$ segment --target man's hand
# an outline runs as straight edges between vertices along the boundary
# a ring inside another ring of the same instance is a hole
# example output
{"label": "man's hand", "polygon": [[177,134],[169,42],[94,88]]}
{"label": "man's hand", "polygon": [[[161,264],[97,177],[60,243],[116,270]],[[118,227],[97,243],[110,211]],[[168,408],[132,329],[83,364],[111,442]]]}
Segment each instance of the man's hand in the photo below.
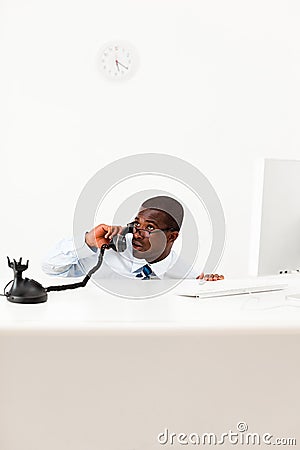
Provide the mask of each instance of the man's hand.
{"label": "man's hand", "polygon": [[121,226],[116,226],[112,225],[112,226],[104,224],[100,224],[90,231],[86,233],[85,237],[85,241],[88,246],[91,247],[96,247],[100,248],[104,244],[108,244],[113,237],[118,234],[121,234],[123,227]]}
{"label": "man's hand", "polygon": [[223,275],[213,274],[207,274],[201,273],[196,279],[202,279],[206,281],[214,281],[223,280],[224,278],[224,276]]}

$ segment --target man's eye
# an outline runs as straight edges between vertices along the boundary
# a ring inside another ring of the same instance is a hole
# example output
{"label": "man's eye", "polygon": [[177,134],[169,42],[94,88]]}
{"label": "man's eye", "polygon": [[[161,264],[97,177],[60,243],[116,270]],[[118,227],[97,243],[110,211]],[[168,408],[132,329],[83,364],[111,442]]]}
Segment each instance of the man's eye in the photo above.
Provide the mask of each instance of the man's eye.
{"label": "man's eye", "polygon": [[148,225],[147,228],[147,230],[152,231],[150,230],[154,230],[154,227],[150,225]]}

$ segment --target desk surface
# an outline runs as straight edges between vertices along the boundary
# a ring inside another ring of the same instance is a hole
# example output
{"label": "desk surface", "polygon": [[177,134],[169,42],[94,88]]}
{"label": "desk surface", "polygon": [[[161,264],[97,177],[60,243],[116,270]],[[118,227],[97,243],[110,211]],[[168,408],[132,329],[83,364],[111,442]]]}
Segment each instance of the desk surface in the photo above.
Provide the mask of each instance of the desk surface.
{"label": "desk surface", "polygon": [[[155,298],[134,300],[117,297],[101,289],[92,282],[84,288],[59,292],[50,292],[46,303],[35,305],[26,305],[10,303],[4,297],[0,297],[0,330],[33,329],[68,329],[92,329],[141,328],[145,330],[150,328],[201,329],[261,329],[295,329],[300,331],[300,301],[286,299],[286,295],[300,293],[300,275],[282,275],[275,277],[263,277],[267,285],[269,282],[288,283],[288,289],[282,291],[205,299],[199,299],[179,296],[175,293],[198,285],[196,280],[183,280],[181,284],[165,294]],[[40,281],[45,286],[53,283],[54,278],[46,278]],[[220,286],[230,287],[230,280],[216,282]],[[60,278],[55,280],[55,284],[63,284],[67,280]],[[163,282],[158,279],[153,282]],[[249,278],[240,281],[249,281]]]}

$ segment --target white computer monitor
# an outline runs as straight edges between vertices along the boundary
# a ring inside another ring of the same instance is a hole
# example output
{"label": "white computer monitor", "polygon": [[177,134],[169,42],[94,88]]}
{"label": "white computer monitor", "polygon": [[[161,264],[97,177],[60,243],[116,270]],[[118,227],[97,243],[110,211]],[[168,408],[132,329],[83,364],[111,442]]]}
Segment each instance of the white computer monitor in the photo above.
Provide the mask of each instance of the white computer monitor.
{"label": "white computer monitor", "polygon": [[252,233],[250,247],[250,275],[270,275],[300,270],[300,160],[265,159],[258,162],[255,177],[255,190],[252,219]]}

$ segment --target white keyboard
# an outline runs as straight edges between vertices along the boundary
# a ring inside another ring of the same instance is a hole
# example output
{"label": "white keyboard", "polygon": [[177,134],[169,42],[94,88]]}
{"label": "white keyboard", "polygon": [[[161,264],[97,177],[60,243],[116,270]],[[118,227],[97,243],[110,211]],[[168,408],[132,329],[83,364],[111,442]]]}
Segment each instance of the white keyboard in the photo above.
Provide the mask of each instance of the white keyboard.
{"label": "white keyboard", "polygon": [[[269,292],[283,290],[289,286],[286,284],[253,284],[252,285],[232,287],[231,288],[227,287],[215,286],[207,287],[207,284],[200,286],[192,291],[186,290],[186,292],[181,292],[177,294],[183,296],[202,298],[200,299],[219,297],[239,295],[257,293]],[[220,283],[218,282],[209,282],[212,283]]]}

